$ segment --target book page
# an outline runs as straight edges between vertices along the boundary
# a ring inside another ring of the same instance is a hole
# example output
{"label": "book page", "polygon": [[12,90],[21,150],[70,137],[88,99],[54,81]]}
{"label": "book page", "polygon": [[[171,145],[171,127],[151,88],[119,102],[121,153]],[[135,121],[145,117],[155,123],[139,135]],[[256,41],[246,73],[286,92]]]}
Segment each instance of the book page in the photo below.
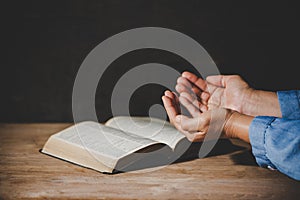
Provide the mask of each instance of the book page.
{"label": "book page", "polygon": [[186,136],[182,134],[172,125],[169,122],[155,118],[145,117],[131,117],[121,116],[119,117],[115,117],[106,122],[105,125],[127,132],[129,132],[139,136],[147,138],[166,144],[172,148],[174,150],[175,147],[178,142]]}
{"label": "book page", "polygon": [[60,139],[79,146],[86,149],[91,154],[96,158],[101,158],[101,162],[106,165],[110,167],[114,167],[114,165],[118,159],[136,151],[150,145],[158,143],[158,142],[147,138],[143,138],[130,133],[126,133],[122,131],[109,127],[103,125],[95,122],[86,122],[82,122],[66,129],[53,136]]}

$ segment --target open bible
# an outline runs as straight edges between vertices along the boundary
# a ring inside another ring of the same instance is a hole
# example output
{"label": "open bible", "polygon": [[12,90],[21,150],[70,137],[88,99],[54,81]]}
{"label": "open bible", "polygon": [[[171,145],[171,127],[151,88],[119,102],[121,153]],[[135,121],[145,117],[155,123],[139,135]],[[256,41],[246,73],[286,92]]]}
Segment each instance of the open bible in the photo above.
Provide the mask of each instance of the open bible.
{"label": "open bible", "polygon": [[176,160],[189,148],[190,142],[168,122],[159,119],[147,117],[113,117],[104,124],[90,121],[81,122],[50,136],[43,148],[41,152],[82,166],[106,173],[111,173],[123,171],[128,171],[172,163]]}

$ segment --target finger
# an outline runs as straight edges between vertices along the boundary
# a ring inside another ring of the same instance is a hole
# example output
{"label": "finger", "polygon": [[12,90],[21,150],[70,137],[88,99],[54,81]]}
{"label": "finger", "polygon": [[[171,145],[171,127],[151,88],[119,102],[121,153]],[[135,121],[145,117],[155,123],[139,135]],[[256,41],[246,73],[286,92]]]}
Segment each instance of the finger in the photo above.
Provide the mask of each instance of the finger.
{"label": "finger", "polygon": [[185,135],[188,140],[192,142],[196,142],[203,141],[205,137],[206,133],[204,132],[190,132],[182,129],[180,121],[175,121],[174,124],[175,128],[180,131],[183,135]]}
{"label": "finger", "polygon": [[221,106],[219,104],[209,103],[207,106],[209,111],[210,110],[211,110],[219,108]]}
{"label": "finger", "polygon": [[228,78],[228,76],[220,75],[216,75],[212,76],[208,76],[206,79],[207,81],[208,82],[216,86],[221,87],[226,87],[226,82]]}
{"label": "finger", "polygon": [[178,113],[180,112],[180,106],[178,102],[178,98],[176,94],[175,93],[168,90],[165,91],[165,96],[169,97],[171,100],[173,105]]}
{"label": "finger", "polygon": [[176,123],[179,123],[182,130],[187,131],[191,133],[192,132],[202,132],[206,130],[209,124],[209,120],[208,115],[201,115],[200,117],[190,118],[187,117],[183,115],[177,115],[176,118]]}
{"label": "finger", "polygon": [[185,92],[181,92],[183,93],[180,93],[180,96],[184,97],[190,101],[191,102],[195,101],[196,100],[197,100],[194,96],[189,93]]}
{"label": "finger", "polygon": [[190,93],[191,92],[191,88],[186,87],[186,86],[181,83],[177,83],[175,87],[175,90],[179,93],[185,92],[189,92]]}
{"label": "finger", "polygon": [[197,87],[198,86],[193,85],[192,89],[191,90],[196,96],[196,97],[200,98],[202,93],[204,92]]}
{"label": "finger", "polygon": [[201,93],[200,98],[202,103],[206,105],[208,104],[208,101],[210,97],[210,94],[206,92],[202,92],[204,93]]}
{"label": "finger", "polygon": [[[176,90],[179,94],[186,93],[190,95],[193,99],[197,99],[199,101],[203,104],[206,105],[208,104],[208,100],[210,95],[208,93],[200,91],[199,89],[195,87],[189,88],[189,89],[182,84],[180,83],[178,83],[175,88]],[[203,96],[203,100],[202,98]],[[191,101],[193,101],[192,99]]]}
{"label": "finger", "polygon": [[188,71],[182,73],[182,77],[186,78],[188,80],[192,83],[194,84],[203,91],[207,91],[207,85],[206,81],[200,78],[199,78],[194,74],[190,72],[186,72]]}
{"label": "finger", "polygon": [[190,95],[193,99],[197,99],[203,104],[207,106],[210,95],[208,92],[199,91],[201,90],[194,86],[192,88],[188,88],[183,84],[180,82],[179,84],[178,82],[175,88],[178,93],[183,94],[181,93],[186,93],[190,94]]}
{"label": "finger", "polygon": [[189,141],[194,142],[200,142],[204,140],[205,139],[205,135],[207,135],[203,132],[197,132],[195,133],[187,133],[186,136]]}
{"label": "finger", "polygon": [[181,76],[179,78],[178,76],[177,83],[177,84],[181,84],[185,86],[186,88],[191,89],[192,87],[191,81],[190,83],[186,78],[185,78]]}
{"label": "finger", "polygon": [[177,129],[182,133],[183,133],[190,142],[200,142],[204,140],[206,134],[202,132],[198,132],[192,133],[185,131]]}
{"label": "finger", "polygon": [[172,92],[174,96],[174,103],[178,114],[182,113],[181,112],[181,110],[178,96],[175,92]]}
{"label": "finger", "polygon": [[163,96],[162,99],[165,109],[169,118],[171,124],[174,124],[175,118],[177,114],[177,112],[175,108],[172,103],[171,99],[169,97]]}
{"label": "finger", "polygon": [[198,98],[195,93],[191,90],[192,88],[189,89],[182,84],[180,83],[181,84],[177,84],[175,87],[176,91],[181,95],[183,93],[188,93],[193,99],[197,99]]}
{"label": "finger", "polygon": [[189,91],[193,92],[196,96],[200,98],[200,96],[203,91],[199,88],[195,84],[191,82],[187,79],[183,77],[179,77],[177,80],[178,89],[179,91],[178,90],[179,94],[181,92],[187,92]]}
{"label": "finger", "polygon": [[191,134],[188,130],[184,130],[181,125],[182,118],[189,118],[184,115],[177,115],[175,119],[175,121],[174,125],[176,128],[177,129],[186,136],[186,137],[191,138],[192,132]]}
{"label": "finger", "polygon": [[174,93],[170,92],[172,91],[167,90],[164,92],[165,96],[169,97],[170,99],[174,99]]}
{"label": "finger", "polygon": [[[195,109],[191,106],[186,105],[189,104],[191,104],[196,108],[197,112],[197,116],[201,114],[201,112],[204,112],[208,110],[208,109],[207,105],[205,105],[200,102],[196,99],[193,99],[190,95],[186,93],[182,93],[181,95],[182,99],[182,102],[181,103],[187,108],[189,112],[194,112],[193,109]],[[186,102],[187,101],[189,102]]]}
{"label": "finger", "polygon": [[179,99],[180,103],[184,106],[193,117],[199,117],[201,114],[200,110],[193,105],[188,99],[182,96],[180,96]]}
{"label": "finger", "polygon": [[200,100],[196,99],[188,93],[184,92],[179,95],[185,98],[190,102],[198,109],[202,112],[204,112],[208,110],[208,106],[207,108],[208,102],[204,102],[206,103],[204,105],[203,101],[198,101]]}
{"label": "finger", "polygon": [[179,114],[176,109],[174,105],[173,104],[172,99],[167,96],[162,96],[162,100],[166,111],[171,123],[173,124],[175,120],[176,115],[178,115]]}

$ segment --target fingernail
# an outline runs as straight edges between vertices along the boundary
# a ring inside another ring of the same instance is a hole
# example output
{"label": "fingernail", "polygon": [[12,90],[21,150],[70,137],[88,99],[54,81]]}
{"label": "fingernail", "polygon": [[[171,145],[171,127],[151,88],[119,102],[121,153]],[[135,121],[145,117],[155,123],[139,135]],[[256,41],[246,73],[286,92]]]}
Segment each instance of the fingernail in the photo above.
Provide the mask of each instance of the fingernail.
{"label": "fingernail", "polygon": [[178,116],[176,116],[176,122],[178,122],[178,124],[181,120],[181,118],[178,114]]}
{"label": "fingernail", "polygon": [[185,78],[189,77],[189,73],[190,72],[186,71],[182,73],[182,77],[186,77]]}

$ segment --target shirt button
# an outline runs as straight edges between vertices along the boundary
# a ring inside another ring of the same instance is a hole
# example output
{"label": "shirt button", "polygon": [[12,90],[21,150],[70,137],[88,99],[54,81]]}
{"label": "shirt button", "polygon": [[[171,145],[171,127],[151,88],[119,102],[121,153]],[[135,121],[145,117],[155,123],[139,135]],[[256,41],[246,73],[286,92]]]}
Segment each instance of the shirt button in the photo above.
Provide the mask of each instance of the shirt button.
{"label": "shirt button", "polygon": [[277,170],[272,167],[268,165],[267,168],[270,170]]}

